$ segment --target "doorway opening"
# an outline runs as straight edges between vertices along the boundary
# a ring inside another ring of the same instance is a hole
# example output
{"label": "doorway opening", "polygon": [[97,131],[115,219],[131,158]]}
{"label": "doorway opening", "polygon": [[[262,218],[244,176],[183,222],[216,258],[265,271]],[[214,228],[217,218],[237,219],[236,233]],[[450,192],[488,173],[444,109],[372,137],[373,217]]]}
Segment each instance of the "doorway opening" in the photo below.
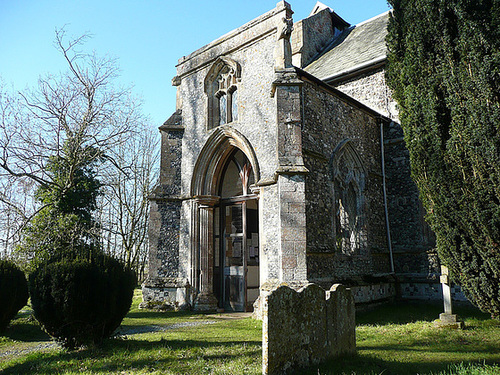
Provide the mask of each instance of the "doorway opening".
{"label": "doorway opening", "polygon": [[221,198],[214,212],[214,293],[218,301],[218,307],[228,311],[252,311],[253,305],[259,294],[259,241],[258,196],[251,193],[249,187],[256,182],[251,164],[241,150],[235,149],[228,159],[222,171],[218,193]]}

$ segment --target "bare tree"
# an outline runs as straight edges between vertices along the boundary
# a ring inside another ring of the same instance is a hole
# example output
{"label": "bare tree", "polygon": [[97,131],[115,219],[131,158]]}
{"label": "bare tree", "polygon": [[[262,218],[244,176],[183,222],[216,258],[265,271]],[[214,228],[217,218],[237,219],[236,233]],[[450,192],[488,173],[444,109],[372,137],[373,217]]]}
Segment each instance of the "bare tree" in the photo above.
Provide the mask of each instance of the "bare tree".
{"label": "bare tree", "polygon": [[[33,199],[33,189],[34,185],[33,181],[25,177],[15,177],[1,169],[0,172],[0,254],[5,258],[11,256],[13,247],[19,242],[21,230],[29,221],[35,210],[35,205]],[[15,132],[13,127],[8,124],[13,124],[24,120],[24,118],[19,110],[19,100],[8,94],[4,82],[0,81],[0,138],[5,146]],[[7,153],[7,149],[1,148],[3,154]]]}
{"label": "bare tree", "polygon": [[[12,176],[29,178],[40,184],[51,184],[55,183],[45,174],[48,159],[54,155],[66,158],[76,165],[87,158],[94,159],[101,157],[123,140],[123,135],[131,130],[139,114],[137,105],[130,98],[129,89],[116,89],[112,84],[113,79],[117,77],[118,70],[114,59],[100,59],[95,55],[82,54],[75,49],[88,38],[84,36],[65,43],[65,31],[57,31],[56,36],[56,44],[67,63],[69,71],[59,76],[50,75],[39,79],[38,89],[27,93],[19,93],[21,100],[16,103],[21,106],[8,123],[2,122],[0,144],[0,167]],[[84,150],[90,146],[102,152],[74,154],[77,149]],[[70,142],[69,147],[65,147]]]}
{"label": "bare tree", "polygon": [[105,192],[102,197],[102,202],[100,211],[102,227],[104,232],[102,238],[107,251],[113,253],[129,266],[136,270],[139,276],[143,276],[147,257],[148,243],[147,233],[149,212],[148,196],[157,178],[159,151],[158,136],[148,127],[144,125],[135,129],[129,138],[115,149],[115,157],[116,165],[112,168],[108,168],[105,180]]}
{"label": "bare tree", "polygon": [[[145,230],[148,208],[145,198],[150,187],[157,145],[146,126],[147,118],[141,113],[141,102],[131,95],[131,88],[121,88],[112,84],[119,74],[115,60],[81,52],[80,48],[89,37],[85,35],[74,39],[68,39],[64,30],[56,31],[55,46],[61,53],[68,67],[68,71],[57,76],[49,75],[39,78],[37,89],[8,96],[0,85],[0,214],[4,213],[0,238],[4,249],[11,247],[19,238],[21,231],[37,213],[47,208],[33,200],[34,193],[39,186],[51,186],[64,193],[74,187],[75,172],[83,165],[96,164],[98,177],[104,186],[99,213],[99,225],[94,229],[105,235],[102,241],[106,248],[118,247],[113,252],[119,254],[128,264],[137,266],[144,257]],[[46,169],[55,156],[69,166],[63,178],[56,178]]]}
{"label": "bare tree", "polygon": [[29,180],[25,179],[15,179],[6,175],[0,175],[0,255],[4,258],[11,257],[13,248],[18,244],[21,238],[21,232],[32,216],[35,209],[35,203],[33,197],[33,188],[34,184]]}

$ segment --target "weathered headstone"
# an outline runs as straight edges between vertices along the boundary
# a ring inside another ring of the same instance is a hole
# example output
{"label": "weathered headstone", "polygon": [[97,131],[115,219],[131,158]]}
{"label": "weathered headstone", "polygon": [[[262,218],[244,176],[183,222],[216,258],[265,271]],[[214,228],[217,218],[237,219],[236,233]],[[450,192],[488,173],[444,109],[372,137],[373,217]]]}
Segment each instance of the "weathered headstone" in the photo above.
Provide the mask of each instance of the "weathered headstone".
{"label": "weathered headstone", "polygon": [[335,285],[327,292],[316,284],[309,284],[297,291],[283,284],[262,299],[263,335],[263,374],[281,374],[298,367],[303,367],[318,363],[328,358],[342,354],[354,354],[356,350],[355,345],[355,327],[354,300],[350,290],[339,284]]}
{"label": "weathered headstone", "polygon": [[327,308],[328,340],[329,356],[335,356],[345,354],[353,354],[356,352],[355,331],[355,310],[354,297],[349,289],[340,284],[335,284],[326,292]]}

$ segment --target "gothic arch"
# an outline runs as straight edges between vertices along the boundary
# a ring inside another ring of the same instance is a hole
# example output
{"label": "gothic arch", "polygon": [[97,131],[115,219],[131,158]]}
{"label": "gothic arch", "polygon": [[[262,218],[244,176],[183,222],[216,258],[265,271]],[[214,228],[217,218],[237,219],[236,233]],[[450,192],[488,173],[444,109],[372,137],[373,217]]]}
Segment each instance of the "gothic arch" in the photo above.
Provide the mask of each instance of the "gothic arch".
{"label": "gothic arch", "polygon": [[366,237],[364,225],[364,195],[365,179],[367,174],[361,159],[356,151],[352,140],[346,138],[336,147],[330,159],[330,174],[332,186],[334,202],[334,217],[333,222],[336,246],[343,254],[352,254],[359,253],[361,249],[365,247]]}
{"label": "gothic arch", "polygon": [[222,126],[215,129],[206,142],[200,153],[194,168],[191,186],[191,196],[213,196],[217,195],[217,188],[220,175],[227,159],[235,148],[240,149],[250,161],[256,182],[260,179],[260,170],[254,150],[250,143],[240,132],[229,126]]}
{"label": "gothic arch", "polygon": [[334,150],[330,159],[329,165],[330,167],[330,174],[332,182],[338,176],[342,168],[339,164],[342,159],[347,162],[353,167],[356,172],[361,173],[366,176],[366,171],[361,159],[355,149],[353,143],[352,139],[345,139],[338,144]]}

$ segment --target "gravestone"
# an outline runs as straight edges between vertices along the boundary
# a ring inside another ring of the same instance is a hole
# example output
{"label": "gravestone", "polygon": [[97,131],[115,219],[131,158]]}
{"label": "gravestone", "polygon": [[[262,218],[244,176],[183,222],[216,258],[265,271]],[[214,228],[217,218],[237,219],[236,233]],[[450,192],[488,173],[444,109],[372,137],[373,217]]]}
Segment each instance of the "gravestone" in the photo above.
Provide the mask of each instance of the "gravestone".
{"label": "gravestone", "polygon": [[436,326],[441,327],[446,327],[458,329],[464,329],[464,322],[459,320],[457,315],[453,313],[452,308],[451,283],[449,277],[449,269],[445,266],[441,266],[441,272],[440,281],[442,285],[443,297],[444,309],[444,313],[440,313],[439,320],[436,320]]}
{"label": "gravestone", "polygon": [[263,374],[282,374],[299,367],[304,367],[319,363],[331,357],[347,354],[355,354],[356,350],[355,341],[355,312],[354,299],[349,289],[339,284],[334,285],[328,292],[316,284],[308,284],[297,291],[284,284],[282,284],[262,299],[263,333]]}

